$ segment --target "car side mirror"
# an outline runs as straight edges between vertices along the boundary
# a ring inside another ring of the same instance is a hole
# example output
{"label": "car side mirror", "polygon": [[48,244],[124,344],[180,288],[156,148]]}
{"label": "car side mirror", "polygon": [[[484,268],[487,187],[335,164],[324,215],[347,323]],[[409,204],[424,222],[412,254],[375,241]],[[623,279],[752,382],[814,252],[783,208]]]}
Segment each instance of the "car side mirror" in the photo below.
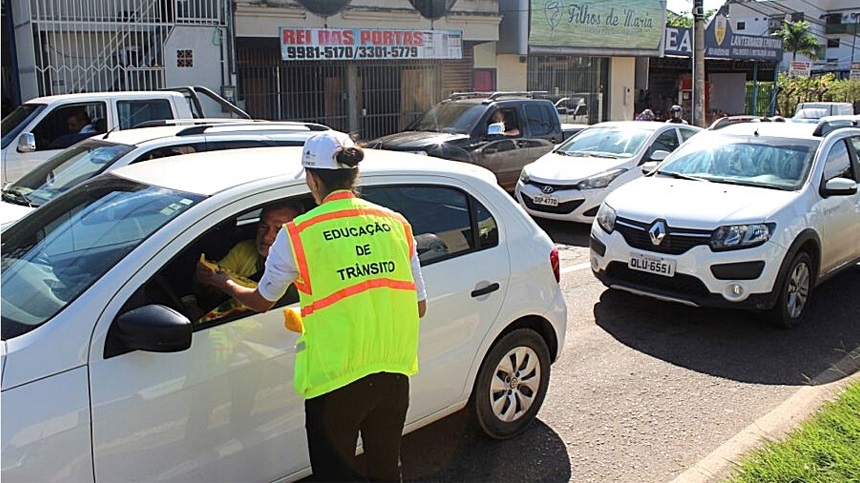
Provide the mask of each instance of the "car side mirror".
{"label": "car side mirror", "polygon": [[852,180],[844,178],[835,178],[827,181],[822,188],[820,193],[823,197],[838,196],[848,196],[856,194],[858,190],[858,184]]}
{"label": "car side mirror", "polygon": [[651,154],[650,159],[651,161],[655,161],[659,162],[664,160],[670,153],[669,151],[663,150],[656,150]]}
{"label": "car side mirror", "polygon": [[641,165],[641,170],[644,175],[648,175],[649,174],[656,170],[660,163],[657,161],[647,161]]}
{"label": "car side mirror", "polygon": [[25,153],[32,152],[36,150],[36,142],[34,134],[30,132],[23,132],[18,139],[17,147],[17,151],[21,153]]}
{"label": "car side mirror", "polygon": [[115,323],[118,330],[116,336],[125,348],[132,350],[141,350],[151,352],[180,352],[190,348],[192,339],[192,326],[190,320],[185,316],[171,308],[162,305],[152,304],[131,310],[119,316]]}

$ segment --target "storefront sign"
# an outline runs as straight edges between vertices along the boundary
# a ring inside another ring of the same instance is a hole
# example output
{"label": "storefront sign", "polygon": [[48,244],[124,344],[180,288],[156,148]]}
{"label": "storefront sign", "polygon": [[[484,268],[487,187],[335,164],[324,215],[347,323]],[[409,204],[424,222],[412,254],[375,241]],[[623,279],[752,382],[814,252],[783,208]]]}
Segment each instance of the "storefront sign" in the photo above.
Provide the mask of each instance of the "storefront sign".
{"label": "storefront sign", "polygon": [[280,32],[281,53],[283,61],[331,60],[369,60],[434,59],[462,59],[462,30],[413,30],[357,28],[339,29],[281,27]]}
{"label": "storefront sign", "polygon": [[529,44],[530,48],[538,46],[565,48],[573,50],[591,49],[637,51],[658,51],[665,23],[665,12],[664,3],[659,0],[532,0]]}
{"label": "storefront sign", "polygon": [[[706,30],[704,52],[706,58],[717,59],[746,60],[780,61],[783,56],[782,40],[778,37],[766,36],[755,36],[734,34],[729,23],[723,15],[717,15]],[[664,54],[672,56],[691,56],[694,49],[692,29],[671,27],[666,26],[664,34]]]}
{"label": "storefront sign", "polygon": [[860,62],[853,62],[852,61],[849,75],[849,79],[852,80],[860,80]]}
{"label": "storefront sign", "polygon": [[807,61],[791,61],[789,68],[789,76],[804,76],[808,77],[810,75],[811,67],[811,62]]}

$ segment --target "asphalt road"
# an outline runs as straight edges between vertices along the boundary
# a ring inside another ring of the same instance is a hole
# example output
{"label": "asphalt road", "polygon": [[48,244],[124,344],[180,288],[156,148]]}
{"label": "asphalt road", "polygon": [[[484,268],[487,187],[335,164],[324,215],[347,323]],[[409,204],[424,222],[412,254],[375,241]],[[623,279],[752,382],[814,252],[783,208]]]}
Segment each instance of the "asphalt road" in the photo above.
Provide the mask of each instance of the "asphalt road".
{"label": "asphalt road", "polygon": [[860,346],[860,265],[853,268],[817,288],[804,324],[790,331],[774,328],[751,313],[687,307],[605,290],[588,269],[588,227],[563,223],[540,223],[559,246],[562,262],[562,285],[569,308],[567,340],[562,359],[552,366],[550,389],[537,420],[523,435],[508,441],[490,441],[471,426],[465,410],[405,437],[402,454],[405,481],[656,482],[671,481],[759,418],[773,410],[804,386],[826,383],[849,375],[834,365]]}

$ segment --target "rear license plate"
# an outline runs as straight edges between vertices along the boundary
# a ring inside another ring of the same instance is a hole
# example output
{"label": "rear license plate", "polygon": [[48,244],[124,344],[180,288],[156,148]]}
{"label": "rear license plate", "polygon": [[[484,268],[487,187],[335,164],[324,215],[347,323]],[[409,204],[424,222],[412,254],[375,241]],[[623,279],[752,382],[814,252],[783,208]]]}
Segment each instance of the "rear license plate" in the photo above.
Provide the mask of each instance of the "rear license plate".
{"label": "rear license plate", "polygon": [[538,195],[534,197],[533,196],[532,200],[534,204],[539,205],[557,207],[558,205],[558,201],[556,198],[549,196]]}
{"label": "rear license plate", "polygon": [[647,255],[639,253],[631,252],[628,267],[634,270],[656,274],[668,277],[672,277],[675,273],[676,261],[669,259]]}

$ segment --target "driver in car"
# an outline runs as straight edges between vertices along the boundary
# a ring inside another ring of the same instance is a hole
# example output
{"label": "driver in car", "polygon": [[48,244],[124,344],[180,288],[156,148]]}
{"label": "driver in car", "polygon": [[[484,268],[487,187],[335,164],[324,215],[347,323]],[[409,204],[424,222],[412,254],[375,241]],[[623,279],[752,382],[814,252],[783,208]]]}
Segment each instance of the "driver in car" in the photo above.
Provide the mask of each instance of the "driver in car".
{"label": "driver in car", "polygon": [[[263,207],[257,226],[255,239],[244,240],[238,243],[217,263],[217,267],[234,275],[253,281],[258,281],[264,270],[266,258],[278,232],[283,226],[305,210],[300,204],[292,202],[279,202]],[[232,298],[225,301],[206,313],[197,304],[196,297],[190,297],[182,301],[188,309],[197,316],[199,322],[217,319],[238,311],[247,309]],[[200,298],[211,299],[213,290],[217,292],[216,296],[224,295],[213,284],[215,273],[210,263],[200,262],[196,265],[195,281],[204,288]]]}

